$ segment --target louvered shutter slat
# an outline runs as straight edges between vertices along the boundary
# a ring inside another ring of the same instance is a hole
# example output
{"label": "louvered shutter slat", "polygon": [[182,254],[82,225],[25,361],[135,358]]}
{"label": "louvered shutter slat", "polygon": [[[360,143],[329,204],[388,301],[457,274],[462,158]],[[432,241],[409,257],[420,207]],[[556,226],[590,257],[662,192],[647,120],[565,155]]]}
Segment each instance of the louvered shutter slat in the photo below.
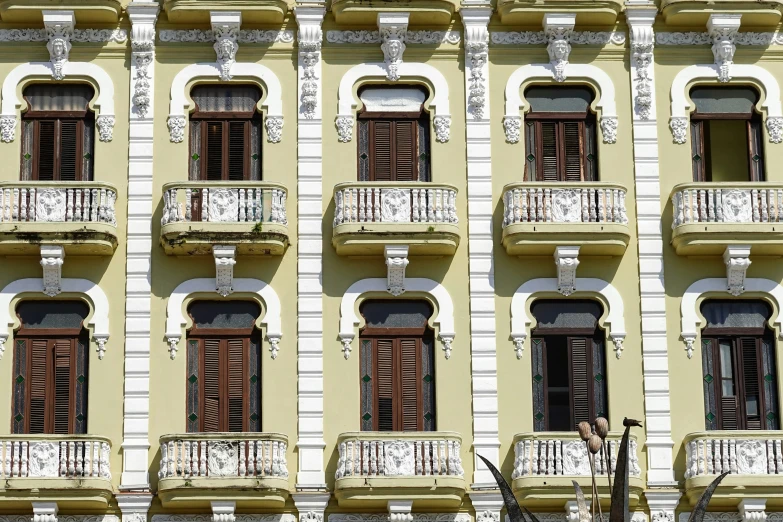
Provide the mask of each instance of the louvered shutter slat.
{"label": "louvered shutter slat", "polygon": [[244,425],[243,421],[244,417],[244,369],[245,341],[242,339],[227,339],[228,358],[228,431],[233,432],[239,432],[243,431]]}
{"label": "louvered shutter slat", "polygon": [[724,430],[738,430],[737,402],[735,396],[731,396],[729,397],[722,397],[721,402],[722,428]]}
{"label": "louvered shutter slat", "polygon": [[746,407],[751,408],[751,404],[755,404],[755,411],[746,411],[746,429],[753,430],[758,430],[762,429],[762,421],[760,413],[761,409],[761,404],[760,383],[758,365],[758,341],[754,338],[741,338],[739,341],[741,353],[743,372],[744,396]]}
{"label": "louvered shutter slat", "polygon": [[29,433],[34,434],[42,434],[46,432],[46,402],[47,380],[47,363],[48,341],[39,339],[34,339],[30,342],[31,346],[31,361],[29,397]]}
{"label": "louvered shutter slat", "polygon": [[400,345],[402,362],[401,366],[402,400],[402,431],[418,431],[421,417],[419,402],[419,389],[418,385],[419,381],[418,360],[418,347],[419,341],[416,339],[403,339],[399,340]]}
{"label": "louvered shutter slat", "polygon": [[590,411],[589,374],[591,373],[590,368],[587,345],[588,339],[582,338],[569,338],[571,357],[571,361],[572,393],[574,421],[575,427],[582,421],[591,422]]}
{"label": "louvered shutter slat", "polygon": [[388,121],[374,121],[372,125],[372,146],[373,162],[374,168],[372,173],[374,181],[393,181],[392,136],[392,122]]}
{"label": "louvered shutter slat", "polygon": [[580,122],[563,122],[565,156],[564,175],[564,180],[570,182],[577,182],[583,179],[582,167],[583,161],[582,126]]}
{"label": "louvered shutter slat", "polygon": [[558,181],[557,140],[557,124],[553,122],[540,122],[541,132],[542,158],[541,158],[543,177],[541,181],[550,182],[554,182]]}
{"label": "louvered shutter slat", "polygon": [[228,153],[228,179],[234,181],[241,181],[245,179],[245,171],[246,149],[245,139],[246,135],[246,122],[242,121],[231,121],[227,123],[229,128]]}
{"label": "louvered shutter slat", "polygon": [[59,434],[69,434],[69,428],[71,389],[72,380],[71,377],[72,370],[71,366],[72,344],[71,340],[59,339],[54,342],[54,433]]}
{"label": "louvered shutter slat", "polygon": [[376,362],[377,380],[377,396],[378,410],[377,415],[379,431],[391,431],[395,430],[394,421],[393,350],[393,340],[389,339],[379,339],[376,341],[377,353]]}
{"label": "louvered shutter slat", "polygon": [[55,156],[55,121],[39,121],[38,124],[38,180],[45,181],[54,181]]}
{"label": "louvered shutter slat", "polygon": [[416,122],[412,121],[397,121],[394,126],[395,130],[395,141],[394,145],[395,153],[395,164],[394,181],[416,181],[416,145],[415,141],[416,131]]}
{"label": "louvered shutter slat", "polygon": [[222,180],[223,161],[223,122],[211,122],[206,122],[206,179],[217,181]]}
{"label": "louvered shutter slat", "polygon": [[220,431],[219,405],[220,401],[220,340],[206,339],[203,342],[204,348],[203,386],[204,392],[203,417],[203,432],[215,432]]}
{"label": "louvered shutter slat", "polygon": [[78,160],[78,121],[60,121],[61,132],[60,143],[60,180],[65,181],[77,181],[79,161]]}

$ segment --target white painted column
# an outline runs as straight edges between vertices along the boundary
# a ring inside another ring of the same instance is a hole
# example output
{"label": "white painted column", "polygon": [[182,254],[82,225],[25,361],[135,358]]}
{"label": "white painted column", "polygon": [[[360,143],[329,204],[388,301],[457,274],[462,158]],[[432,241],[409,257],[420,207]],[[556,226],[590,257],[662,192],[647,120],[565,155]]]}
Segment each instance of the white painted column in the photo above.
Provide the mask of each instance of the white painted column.
{"label": "white painted column", "polygon": [[648,487],[677,487],[673,474],[671,422],[663,258],[663,243],[661,226],[661,206],[653,53],[653,26],[657,12],[652,2],[633,0],[627,3],[626,17],[630,27],[632,52],[630,75],[634,102],[633,121],[633,136],[635,171],[635,183],[639,253],[643,368],[644,381],[646,446],[648,458]]}
{"label": "white painted column", "polygon": [[460,11],[465,30],[466,132],[468,196],[469,276],[473,428],[474,467],[473,488],[496,488],[495,479],[476,455],[480,454],[499,467],[499,453],[496,339],[492,220],[493,203],[491,161],[488,53],[488,34],[487,27],[492,11],[489,0],[464,0]]}
{"label": "white painted column", "polygon": [[[321,24],[326,10],[323,1],[298,2],[294,10],[299,29],[298,34],[299,57],[298,62],[298,85],[299,107],[297,123],[298,153],[297,215],[298,219],[298,274],[297,289],[298,311],[298,447],[299,462],[296,486],[298,491],[312,491],[325,490],[323,423],[324,412],[323,387],[323,348],[322,253],[323,244],[322,231],[323,210],[322,151]],[[311,506],[299,507],[308,501],[293,496],[301,515],[304,510],[319,512]]]}
{"label": "white painted column", "polygon": [[[158,2],[133,0],[126,9],[132,24],[131,35],[132,47],[130,93],[128,217],[127,231],[125,364],[123,456],[123,469],[120,486],[121,491],[149,490],[149,408],[150,330],[151,291],[150,285],[152,237],[152,226],[154,67],[155,26],[159,9]],[[138,505],[138,499],[131,504]]]}

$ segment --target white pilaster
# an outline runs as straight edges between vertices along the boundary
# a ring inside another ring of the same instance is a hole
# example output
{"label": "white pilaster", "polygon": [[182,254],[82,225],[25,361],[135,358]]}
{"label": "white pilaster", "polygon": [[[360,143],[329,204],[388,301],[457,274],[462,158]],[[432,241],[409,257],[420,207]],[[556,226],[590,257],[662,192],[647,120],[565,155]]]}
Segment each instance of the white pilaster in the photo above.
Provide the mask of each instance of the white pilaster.
{"label": "white pilaster", "polygon": [[120,483],[120,491],[149,490],[148,464],[149,460],[149,392],[151,295],[150,278],[151,251],[152,247],[153,173],[154,57],[155,28],[159,7],[157,1],[133,0],[126,9],[132,24],[131,35],[131,94],[129,132],[129,168],[126,282],[126,330],[123,441],[123,470]]}
{"label": "white pilaster", "polygon": [[648,487],[676,487],[672,462],[671,410],[670,401],[663,260],[663,242],[661,228],[661,206],[656,111],[656,97],[654,87],[653,43],[654,39],[652,26],[658,11],[651,2],[636,1],[627,3],[626,16],[630,27],[632,54],[630,74],[635,104],[633,116],[633,128],[637,222],[640,280],[642,342],[645,407],[648,465]]}
{"label": "white pilaster", "polygon": [[473,488],[496,488],[495,480],[484,464],[476,455],[480,454],[499,467],[499,437],[497,379],[495,305],[492,218],[493,201],[491,163],[489,82],[488,61],[488,24],[492,11],[489,1],[464,1],[460,11],[465,29],[465,78],[467,95],[466,100],[466,146],[467,150],[469,277],[472,387],[474,469]]}
{"label": "white pilaster", "polygon": [[[321,26],[326,8],[323,1],[298,2],[294,10],[298,26],[298,98],[300,103],[297,122],[298,149],[298,281],[297,281],[297,301],[298,301],[298,456],[300,457],[296,482],[298,491],[326,489],[324,469],[322,218],[324,193],[322,180],[322,86],[321,86]],[[312,511],[309,507],[300,507],[297,495],[293,496],[300,514]],[[316,514],[323,514],[327,500]],[[314,500],[301,499],[301,506]]]}
{"label": "white pilaster", "polygon": [[148,517],[148,513],[152,500],[152,496],[144,493],[129,493],[125,494],[116,494],[115,497],[121,512],[121,518],[122,522],[146,522]]}

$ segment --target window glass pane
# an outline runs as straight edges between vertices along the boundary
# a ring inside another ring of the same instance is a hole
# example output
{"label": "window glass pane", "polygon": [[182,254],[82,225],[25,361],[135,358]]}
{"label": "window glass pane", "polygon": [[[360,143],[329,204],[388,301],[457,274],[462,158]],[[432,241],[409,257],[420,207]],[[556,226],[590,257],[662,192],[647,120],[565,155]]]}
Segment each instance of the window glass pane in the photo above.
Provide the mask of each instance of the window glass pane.
{"label": "window glass pane", "polygon": [[560,329],[595,329],[603,311],[601,305],[597,301],[585,300],[536,300],[531,307],[532,314],[537,320],[537,329],[555,328]]}
{"label": "window glass pane", "polygon": [[191,93],[192,98],[196,105],[199,112],[253,112],[257,104],[261,97],[261,92],[257,87],[248,85],[238,86],[214,85],[206,85],[202,86],[194,87]]}
{"label": "window glass pane", "polygon": [[360,311],[366,321],[366,326],[374,328],[424,328],[433,312],[432,306],[427,301],[389,301],[366,301],[360,306]]}
{"label": "window glass pane", "polygon": [[749,87],[698,87],[691,90],[690,96],[695,106],[696,113],[715,113],[724,114],[728,113],[737,114],[751,114],[755,105],[759,98],[755,90]]}
{"label": "window glass pane", "polygon": [[40,329],[73,329],[80,328],[83,321],[89,314],[89,306],[81,301],[23,301],[16,307],[23,328]]}
{"label": "window glass pane", "polygon": [[710,300],[704,302],[701,307],[701,311],[707,322],[707,327],[722,328],[764,328],[765,324],[771,313],[768,304],[762,301],[734,300]]}
{"label": "window glass pane", "polygon": [[531,87],[525,91],[525,98],[529,104],[531,112],[557,112],[586,113],[595,96],[591,89],[583,87],[540,87]]}
{"label": "window glass pane", "polygon": [[731,342],[727,340],[721,340],[719,346],[721,369],[722,394],[725,397],[735,396],[733,377],[733,367]]}
{"label": "window glass pane", "polygon": [[223,329],[251,328],[260,314],[260,308],[257,303],[250,301],[195,301],[189,306],[188,311],[193,320],[193,326],[198,328]]}
{"label": "window glass pane", "polygon": [[750,417],[759,415],[758,402],[758,396],[749,396],[746,401],[746,415]]}
{"label": "window glass pane", "polygon": [[68,85],[49,83],[37,84],[28,86],[24,91],[23,95],[29,105],[29,110],[38,111],[83,111],[88,109],[88,104],[94,95],[94,91],[91,86],[83,84],[74,84]]}

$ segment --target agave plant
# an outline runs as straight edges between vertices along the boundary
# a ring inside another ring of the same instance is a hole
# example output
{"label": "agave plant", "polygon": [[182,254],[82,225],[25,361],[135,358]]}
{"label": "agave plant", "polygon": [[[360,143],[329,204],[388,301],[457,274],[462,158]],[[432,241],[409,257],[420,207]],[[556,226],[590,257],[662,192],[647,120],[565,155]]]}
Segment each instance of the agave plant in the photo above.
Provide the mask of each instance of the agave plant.
{"label": "agave plant", "polygon": [[[591,522],[595,516],[594,508],[598,505],[600,521],[604,520],[601,512],[595,473],[594,456],[600,451],[605,458],[609,456],[605,440],[608,433],[608,424],[606,419],[600,418],[595,421],[595,432],[588,423],[581,423],[579,427],[580,436],[585,442],[590,460],[592,481],[593,511],[592,516],[588,509],[584,494],[577,482],[573,480],[580,522]],[[629,499],[629,471],[628,460],[630,427],[642,425],[637,421],[625,418],[623,422],[625,428],[622,438],[616,464],[614,486],[607,472],[611,497],[611,503],[608,522],[630,522]],[[478,455],[492,473],[499,486],[510,522],[539,522],[536,516],[525,507],[520,507],[511,488],[497,468],[482,456]],[[708,505],[715,490],[728,473],[724,473],[716,478],[704,491],[689,518],[689,522],[702,522]]]}

